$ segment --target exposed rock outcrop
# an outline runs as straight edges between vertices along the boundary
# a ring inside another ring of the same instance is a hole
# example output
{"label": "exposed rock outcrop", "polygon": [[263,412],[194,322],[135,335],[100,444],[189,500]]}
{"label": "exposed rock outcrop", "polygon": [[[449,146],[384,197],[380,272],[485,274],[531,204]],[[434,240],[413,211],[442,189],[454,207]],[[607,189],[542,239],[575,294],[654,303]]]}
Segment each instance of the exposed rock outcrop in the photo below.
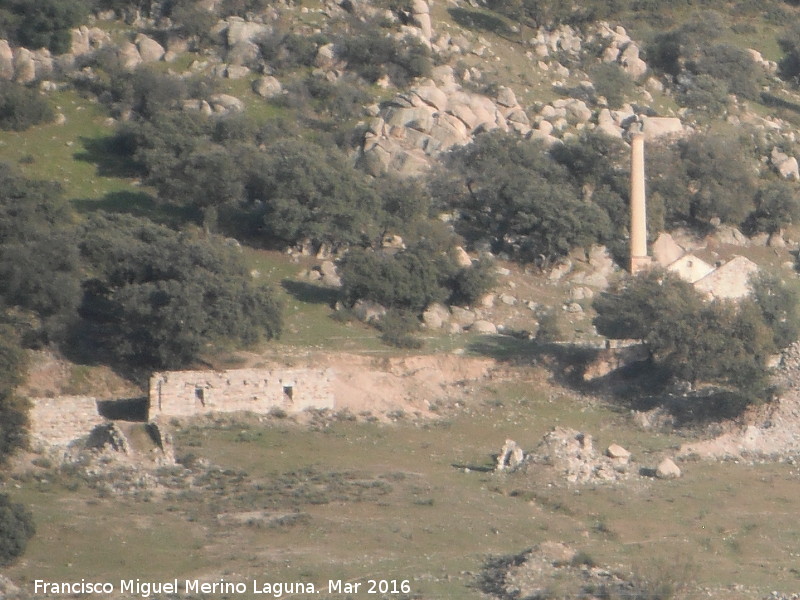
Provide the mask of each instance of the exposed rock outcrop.
{"label": "exposed rock outcrop", "polygon": [[399,172],[411,175],[419,173],[429,168],[429,158],[453,147],[468,144],[476,133],[493,129],[514,130],[524,134],[531,131],[528,116],[518,103],[513,91],[506,87],[500,87],[496,99],[466,91],[453,84],[452,69],[448,67],[437,71],[437,80],[430,79],[404,93],[400,93],[387,103],[378,116],[368,123],[360,149],[360,162],[367,171],[376,175],[388,171]]}
{"label": "exposed rock outcrop", "polygon": [[495,470],[497,471],[514,470],[522,464],[524,457],[524,453],[521,447],[513,440],[507,439],[497,457]]}

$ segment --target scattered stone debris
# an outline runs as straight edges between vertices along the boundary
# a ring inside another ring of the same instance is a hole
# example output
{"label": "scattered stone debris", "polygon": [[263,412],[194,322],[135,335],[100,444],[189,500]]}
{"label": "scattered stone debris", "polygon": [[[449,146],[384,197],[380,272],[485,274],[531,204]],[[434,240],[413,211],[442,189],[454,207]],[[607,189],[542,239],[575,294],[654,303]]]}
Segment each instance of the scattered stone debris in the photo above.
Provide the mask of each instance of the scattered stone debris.
{"label": "scattered stone debris", "polygon": [[681,477],[681,469],[669,458],[665,458],[658,466],[656,470],[656,477],[660,479],[676,479]]}
{"label": "scattered stone debris", "polygon": [[524,465],[526,469],[537,469],[544,465],[552,467],[570,483],[609,482],[627,478],[630,453],[625,460],[620,459],[627,451],[615,444],[613,452],[619,456],[600,455],[594,448],[591,435],[572,429],[561,427],[556,427],[548,433],[534,450],[525,458]]}
{"label": "scattered stone debris", "polygon": [[590,555],[580,552],[561,542],[546,541],[517,555],[502,556],[489,559],[479,577],[478,585],[482,591],[492,597],[506,600],[516,598],[551,598],[553,581],[559,581],[559,598],[594,598],[596,590],[603,590],[608,594],[601,597],[632,597],[632,577],[621,565],[613,569],[597,565]]}
{"label": "scattered stone debris", "polygon": [[0,598],[7,600],[22,600],[28,597],[26,593],[12,581],[8,578],[0,574]]}
{"label": "scattered stone debris", "polygon": [[86,442],[86,447],[90,449],[103,450],[107,448],[123,454],[129,454],[130,452],[128,441],[124,434],[114,422],[109,422],[97,426],[91,431]]}
{"label": "scattered stone debris", "polygon": [[514,440],[507,439],[497,458],[496,471],[515,470],[524,461],[524,453]]}
{"label": "scattered stone debris", "polygon": [[606,451],[606,456],[612,459],[618,464],[628,464],[631,456],[631,453],[623,447],[617,444],[611,444]]}

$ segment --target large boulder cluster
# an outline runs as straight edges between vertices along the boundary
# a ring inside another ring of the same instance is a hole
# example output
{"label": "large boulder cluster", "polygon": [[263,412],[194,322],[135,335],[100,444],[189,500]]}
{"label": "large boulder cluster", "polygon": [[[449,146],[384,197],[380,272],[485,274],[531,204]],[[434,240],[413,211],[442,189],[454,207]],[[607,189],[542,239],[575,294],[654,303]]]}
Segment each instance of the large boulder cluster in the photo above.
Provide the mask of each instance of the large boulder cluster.
{"label": "large boulder cluster", "polygon": [[455,146],[467,144],[477,132],[495,129],[513,130],[525,135],[531,132],[529,119],[510,88],[501,87],[495,98],[464,90],[455,80],[452,67],[443,66],[435,69],[433,78],[425,80],[406,92],[398,94],[381,108],[379,113],[368,123],[360,150],[360,161],[368,172],[376,175],[388,170],[405,175],[417,175],[429,166],[428,159]]}
{"label": "large boulder cluster", "polygon": [[605,45],[602,55],[603,62],[619,64],[624,71],[634,79],[640,79],[647,73],[648,65],[640,56],[640,48],[629,36],[623,27],[617,26],[612,29],[607,23],[600,23],[598,30],[599,36]]}

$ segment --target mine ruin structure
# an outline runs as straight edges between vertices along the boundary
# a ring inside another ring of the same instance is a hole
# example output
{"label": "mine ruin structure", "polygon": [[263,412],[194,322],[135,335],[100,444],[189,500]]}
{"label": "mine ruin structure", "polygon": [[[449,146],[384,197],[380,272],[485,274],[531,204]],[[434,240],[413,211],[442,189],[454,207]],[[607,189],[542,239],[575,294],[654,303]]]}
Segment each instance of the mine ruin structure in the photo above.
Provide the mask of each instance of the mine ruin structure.
{"label": "mine ruin structure", "polygon": [[633,132],[631,139],[631,162],[630,205],[631,223],[630,236],[630,272],[634,275],[648,269],[652,263],[647,252],[647,229],[644,152],[644,135],[640,132]]}
{"label": "mine ruin structure", "polygon": [[244,411],[265,414],[278,408],[290,414],[308,409],[334,409],[334,397],[332,385],[333,373],[331,369],[301,369],[245,369],[221,371],[182,371],[156,372],[150,377],[149,392],[149,417],[166,416],[187,416],[211,413]]}

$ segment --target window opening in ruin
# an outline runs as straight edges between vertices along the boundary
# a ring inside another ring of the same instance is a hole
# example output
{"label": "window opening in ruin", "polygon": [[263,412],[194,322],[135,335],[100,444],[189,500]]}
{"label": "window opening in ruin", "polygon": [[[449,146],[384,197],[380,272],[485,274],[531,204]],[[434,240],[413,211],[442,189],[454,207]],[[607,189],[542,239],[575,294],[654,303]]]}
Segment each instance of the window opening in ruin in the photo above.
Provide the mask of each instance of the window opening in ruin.
{"label": "window opening in ruin", "polygon": [[284,387],[283,385],[283,392],[286,398],[290,401],[293,399],[293,386],[289,385],[285,385]]}
{"label": "window opening in ruin", "polygon": [[204,389],[200,387],[196,387],[195,390],[195,394],[196,398],[200,401],[201,406],[205,406],[205,391]]}

